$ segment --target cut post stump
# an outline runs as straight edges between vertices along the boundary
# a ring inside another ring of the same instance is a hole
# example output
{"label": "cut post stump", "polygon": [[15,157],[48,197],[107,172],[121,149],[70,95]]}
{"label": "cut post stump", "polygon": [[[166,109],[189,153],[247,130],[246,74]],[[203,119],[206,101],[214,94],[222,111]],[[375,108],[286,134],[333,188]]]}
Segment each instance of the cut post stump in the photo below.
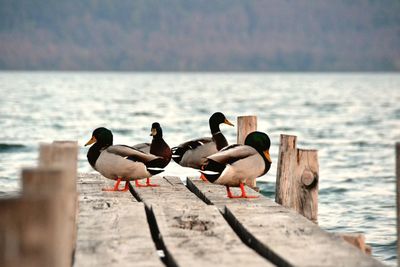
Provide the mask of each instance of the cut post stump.
{"label": "cut post stump", "polygon": [[275,201],[283,206],[294,210],[317,224],[318,218],[318,195],[319,173],[319,167],[317,150],[306,150],[297,148],[297,136],[281,135],[277,170],[276,187],[276,196]]}

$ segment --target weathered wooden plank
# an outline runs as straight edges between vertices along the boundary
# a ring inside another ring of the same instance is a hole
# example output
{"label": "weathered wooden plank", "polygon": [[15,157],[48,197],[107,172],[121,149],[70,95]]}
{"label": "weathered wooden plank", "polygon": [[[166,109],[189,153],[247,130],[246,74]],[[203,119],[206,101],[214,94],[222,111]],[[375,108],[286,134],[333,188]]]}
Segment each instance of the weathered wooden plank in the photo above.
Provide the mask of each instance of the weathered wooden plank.
{"label": "weathered wooden plank", "polygon": [[144,205],[136,201],[129,192],[104,192],[100,189],[107,186],[112,186],[113,181],[108,180],[96,174],[80,174],[78,178],[79,200],[78,232],[74,266],[164,266],[157,254],[156,248],[151,236],[150,229],[147,220]]}
{"label": "weathered wooden plank", "polygon": [[[257,199],[227,199],[224,187],[217,185],[206,183],[198,179],[188,177],[187,184],[190,189],[201,197],[214,204],[222,211],[225,217],[242,239],[262,255],[266,257],[278,266],[384,266],[380,262],[362,253],[338,236],[329,233],[323,230],[309,220],[293,211],[285,208],[267,198],[261,196]],[[252,194],[258,194],[249,188],[245,188]]]}
{"label": "weathered wooden plank", "polygon": [[171,266],[267,266],[274,266],[242,243],[223,218],[216,207],[207,205],[199,199],[183,185],[179,178],[175,177],[155,177],[151,179],[160,185],[160,187],[150,188],[131,188],[134,195],[145,203],[154,215],[164,248],[167,259],[167,263]]}

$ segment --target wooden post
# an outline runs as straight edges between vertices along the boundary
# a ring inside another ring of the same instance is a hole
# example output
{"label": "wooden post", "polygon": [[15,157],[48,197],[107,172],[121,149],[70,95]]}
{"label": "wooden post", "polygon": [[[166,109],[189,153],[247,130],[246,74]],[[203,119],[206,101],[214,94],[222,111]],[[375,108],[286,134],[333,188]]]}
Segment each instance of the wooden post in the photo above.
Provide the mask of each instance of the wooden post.
{"label": "wooden post", "polygon": [[24,197],[47,196],[57,195],[66,193],[65,190],[67,184],[69,183],[66,178],[65,174],[61,168],[53,167],[46,167],[42,166],[37,168],[24,168],[22,171],[22,196]]}
{"label": "wooden post", "polygon": [[[257,130],[257,117],[255,116],[239,116],[237,119],[237,143],[240,144],[244,144],[245,139],[249,133],[250,133]],[[256,179],[253,179],[246,182],[246,183],[249,187],[256,188]]]}
{"label": "wooden post", "polygon": [[317,223],[318,209],[318,194],[319,172],[319,168],[317,150],[309,150],[297,149],[297,136],[281,135],[276,182],[276,196],[275,201],[284,206],[293,209],[315,223]]}
{"label": "wooden post", "polygon": [[340,233],[342,234],[337,234],[342,238],[345,240],[345,241],[354,246],[360,250],[364,253],[368,255],[371,255],[372,251],[370,246],[365,243],[365,237],[363,234],[357,233],[350,234],[348,233]]}
{"label": "wooden post", "polygon": [[39,166],[53,167],[60,168],[65,172],[65,180],[62,187],[63,192],[67,194],[66,199],[66,204],[64,212],[67,216],[66,220],[67,222],[66,227],[69,232],[68,236],[70,240],[68,249],[65,250],[72,256],[76,243],[76,218],[78,203],[76,184],[77,182],[77,164],[78,146],[76,141],[56,141],[51,144],[41,144],[39,156]]}
{"label": "wooden post", "polygon": [[396,196],[397,200],[397,252],[398,266],[400,266],[400,142],[399,142],[397,143],[396,144],[396,167],[397,187],[397,192]]}
{"label": "wooden post", "polygon": [[[0,266],[71,266],[71,259],[65,247],[68,244],[65,232],[65,211],[63,208],[65,200],[57,190],[59,187],[59,181],[63,175],[62,170],[53,168],[49,169],[43,168],[38,169],[27,169],[23,170],[23,195],[18,198],[0,199],[0,212],[1,216],[0,225]],[[38,187],[40,179],[42,186]]]}
{"label": "wooden post", "polygon": [[237,119],[237,143],[240,144],[244,144],[245,139],[249,133],[250,133],[257,130],[257,117],[255,116],[239,116]]}
{"label": "wooden post", "polygon": [[65,168],[69,175],[71,175],[71,186],[76,188],[77,163],[78,146],[76,141],[56,141],[51,144],[40,144],[39,162],[39,166],[58,166],[62,168]]}

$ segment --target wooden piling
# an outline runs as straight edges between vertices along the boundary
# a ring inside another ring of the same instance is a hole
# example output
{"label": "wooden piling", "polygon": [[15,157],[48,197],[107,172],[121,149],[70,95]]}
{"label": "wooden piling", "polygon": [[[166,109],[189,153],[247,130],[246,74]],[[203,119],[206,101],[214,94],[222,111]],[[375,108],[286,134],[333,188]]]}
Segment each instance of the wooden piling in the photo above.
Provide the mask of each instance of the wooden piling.
{"label": "wooden piling", "polygon": [[239,116],[237,119],[237,143],[240,144],[244,144],[245,139],[249,133],[250,133],[257,130],[257,116]]}
{"label": "wooden piling", "polygon": [[[257,116],[241,116],[237,117],[237,143],[240,144],[244,144],[245,139],[249,133],[250,133],[257,130]],[[256,188],[256,180],[257,179],[247,180],[246,185],[247,185],[253,188]]]}
{"label": "wooden piling", "polygon": [[317,223],[318,209],[318,192],[319,168],[317,150],[309,150],[297,149],[297,136],[281,135],[279,151],[276,185],[276,202],[286,207],[293,209],[315,223]]}
{"label": "wooden piling", "polygon": [[371,247],[365,243],[365,237],[363,234],[357,233],[342,233],[337,235],[339,235],[339,236],[345,240],[345,241],[354,246],[364,253],[368,255],[371,255],[372,251]]}
{"label": "wooden piling", "polygon": [[400,266],[400,219],[400,142],[396,143],[396,167],[397,187],[397,192],[396,196],[397,200],[397,252],[398,266]]}
{"label": "wooden piling", "polygon": [[63,171],[55,168],[24,169],[22,175],[24,189],[21,197],[0,200],[0,212],[1,216],[0,225],[0,266],[58,266],[62,267],[71,265],[71,255],[67,252],[66,248],[69,244],[65,230],[65,211],[63,208],[65,204],[65,199],[62,194],[56,190],[59,186],[60,179],[63,175]]}
{"label": "wooden piling", "polygon": [[77,185],[77,164],[78,146],[76,141],[55,141],[50,144],[41,144],[39,154],[39,166],[60,168],[64,171],[65,179],[63,182],[62,190],[66,195],[66,204],[64,212],[67,214],[66,223],[66,227],[68,232],[67,236],[69,237],[69,246],[66,250],[71,256],[72,259],[72,255],[75,248],[76,240],[76,214],[78,203],[76,183]]}
{"label": "wooden piling", "polygon": [[68,182],[62,169],[57,167],[48,167],[43,166],[36,168],[26,168],[22,170],[22,197],[48,196],[57,195],[63,193],[65,193],[64,188]]}
{"label": "wooden piling", "polygon": [[65,168],[67,172],[71,177],[73,181],[71,181],[71,186],[75,188],[75,192],[76,190],[77,161],[78,146],[76,141],[54,141],[52,144],[44,143],[40,145],[39,158],[39,166],[58,166],[62,168]]}

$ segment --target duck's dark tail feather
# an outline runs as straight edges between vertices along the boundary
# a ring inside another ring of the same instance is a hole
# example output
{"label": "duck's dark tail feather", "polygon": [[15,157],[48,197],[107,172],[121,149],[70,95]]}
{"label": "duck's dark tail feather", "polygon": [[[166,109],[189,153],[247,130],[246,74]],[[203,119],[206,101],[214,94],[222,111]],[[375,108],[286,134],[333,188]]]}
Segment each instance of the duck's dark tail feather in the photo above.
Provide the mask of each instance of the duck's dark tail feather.
{"label": "duck's dark tail feather", "polygon": [[164,166],[164,159],[160,157],[155,159],[154,159],[150,161],[145,164],[147,166],[145,167],[150,167],[163,168]]}
{"label": "duck's dark tail feather", "polygon": [[179,164],[179,163],[182,159],[183,156],[187,149],[185,149],[181,147],[174,147],[171,149],[172,153],[172,158],[175,162]]}
{"label": "duck's dark tail feather", "polygon": [[164,169],[155,167],[147,167],[147,171],[152,175],[155,175],[160,173],[164,171]]}
{"label": "duck's dark tail feather", "polygon": [[205,165],[204,164],[201,171],[208,181],[212,183],[216,181],[224,170],[226,166],[225,165],[210,159],[207,159],[207,161]]}
{"label": "duck's dark tail feather", "polygon": [[160,173],[164,171],[163,166],[164,168],[164,162],[163,158],[157,158],[153,160],[146,163],[146,167],[150,174],[155,175]]}

